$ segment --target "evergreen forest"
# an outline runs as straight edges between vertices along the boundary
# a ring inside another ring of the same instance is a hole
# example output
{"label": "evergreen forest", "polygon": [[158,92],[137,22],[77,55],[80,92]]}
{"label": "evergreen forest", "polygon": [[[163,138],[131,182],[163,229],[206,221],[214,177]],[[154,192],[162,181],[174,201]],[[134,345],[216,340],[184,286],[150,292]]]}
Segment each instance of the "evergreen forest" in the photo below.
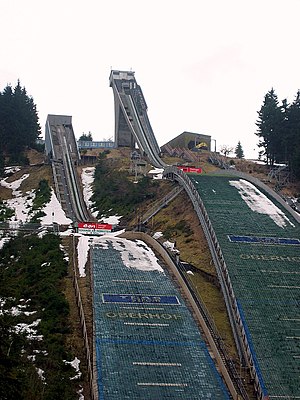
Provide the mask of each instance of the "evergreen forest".
{"label": "evergreen forest", "polygon": [[21,87],[20,80],[13,89],[11,85],[7,85],[1,93],[0,91],[0,174],[5,164],[11,164],[15,163],[23,165],[27,162],[26,158],[24,156],[24,150],[27,148],[38,148],[36,143],[41,133],[36,106],[32,97],[28,95],[25,87]]}
{"label": "evergreen forest", "polygon": [[296,179],[300,179],[300,91],[299,89],[294,100],[290,105],[285,98],[280,103],[273,87],[265,96],[263,104],[258,112],[257,129],[256,135],[259,137],[260,156],[265,160],[268,165],[272,166],[276,163],[283,163],[288,165],[292,178]]}

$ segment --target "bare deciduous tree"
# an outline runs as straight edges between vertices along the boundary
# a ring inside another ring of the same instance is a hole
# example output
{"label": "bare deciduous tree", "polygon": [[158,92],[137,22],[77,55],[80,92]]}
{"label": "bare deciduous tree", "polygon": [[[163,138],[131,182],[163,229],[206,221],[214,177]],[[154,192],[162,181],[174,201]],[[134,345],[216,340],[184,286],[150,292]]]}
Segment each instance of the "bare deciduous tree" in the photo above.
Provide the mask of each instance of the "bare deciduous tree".
{"label": "bare deciduous tree", "polygon": [[233,152],[234,148],[233,146],[227,145],[221,145],[220,150],[219,150],[221,154],[222,154],[226,157],[231,153]]}

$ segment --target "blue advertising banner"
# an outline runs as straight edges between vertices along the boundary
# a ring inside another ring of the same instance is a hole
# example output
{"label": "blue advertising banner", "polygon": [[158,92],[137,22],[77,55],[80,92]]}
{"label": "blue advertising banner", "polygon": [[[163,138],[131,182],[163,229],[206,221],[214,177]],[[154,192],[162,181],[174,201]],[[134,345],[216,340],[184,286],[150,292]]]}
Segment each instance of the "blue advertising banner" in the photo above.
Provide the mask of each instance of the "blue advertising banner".
{"label": "blue advertising banner", "polygon": [[177,297],[178,296],[170,295],[171,296],[165,295],[155,295],[133,294],[102,294],[103,303],[125,303],[130,304],[134,303],[145,304],[145,303],[150,304],[177,305],[181,305]]}
{"label": "blue advertising banner", "polygon": [[267,237],[248,236],[232,235],[228,235],[228,238],[230,242],[248,243],[253,243],[257,244],[261,243],[263,244],[284,245],[300,245],[300,240],[296,238],[289,238]]}

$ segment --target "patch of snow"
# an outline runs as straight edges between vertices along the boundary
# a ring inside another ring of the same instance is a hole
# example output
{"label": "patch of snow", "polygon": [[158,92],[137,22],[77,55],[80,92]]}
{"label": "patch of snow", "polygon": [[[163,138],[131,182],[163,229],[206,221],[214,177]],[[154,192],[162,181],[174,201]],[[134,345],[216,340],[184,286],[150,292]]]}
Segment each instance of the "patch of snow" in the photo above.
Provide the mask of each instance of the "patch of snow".
{"label": "patch of snow", "polygon": [[[8,237],[2,237],[0,240],[0,249],[2,249],[5,243],[9,241],[11,239]],[[2,235],[2,231],[1,230],[0,235]]]}
{"label": "patch of snow", "polygon": [[17,166],[13,166],[9,167],[5,167],[5,169],[4,170],[6,175],[13,173],[15,173],[21,170],[21,167]]}
{"label": "patch of snow", "polygon": [[83,388],[81,387],[77,392],[77,393],[79,396],[79,400],[84,400],[84,397],[82,393],[83,392]]}
{"label": "patch of snow", "polygon": [[119,230],[121,231],[108,233],[103,233],[103,236],[95,237],[97,236],[92,236],[77,234],[72,234],[76,237],[78,237],[77,253],[78,255],[78,264],[79,276],[81,277],[85,277],[86,275],[85,270],[85,266],[88,259],[88,253],[89,249],[93,242],[94,243],[99,243],[100,237],[109,238],[113,238],[124,232],[124,230]]}
{"label": "patch of snow", "polygon": [[164,169],[160,168],[154,168],[154,169],[149,171],[148,173],[151,174],[158,174],[163,173]]}
{"label": "patch of snow", "polygon": [[41,320],[42,319],[36,319],[38,320],[34,321],[30,324],[21,323],[17,324],[15,328],[17,333],[22,332],[31,332],[34,330],[31,328],[38,326]]}
{"label": "patch of snow", "polygon": [[146,271],[152,271],[156,270],[160,272],[164,272],[161,266],[159,265],[158,260],[152,250],[143,242],[139,240],[134,242],[123,238],[113,238],[103,237],[96,240],[95,239],[95,243],[104,249],[108,248],[108,245],[111,244],[115,250],[119,251],[124,265],[128,268],[135,268],[139,270]]}
{"label": "patch of snow", "polygon": [[40,341],[43,340],[43,335],[29,334],[28,336],[27,334],[27,339],[32,340]]}
{"label": "patch of snow", "polygon": [[12,230],[16,224],[16,228],[17,227],[28,220],[28,213],[32,206],[35,195],[34,190],[26,192],[26,193],[23,197],[22,192],[18,190],[23,181],[29,177],[29,174],[23,174],[21,178],[9,183],[5,180],[9,179],[6,177],[0,181],[0,185],[7,188],[12,190],[12,198],[4,201],[5,206],[13,210],[14,210],[14,214],[8,221]]}
{"label": "patch of snow", "polygon": [[69,261],[69,256],[67,252],[62,244],[59,245],[59,246],[62,251],[63,251],[64,255],[64,259],[65,261]]}
{"label": "patch of snow", "polygon": [[250,209],[255,212],[262,214],[268,215],[279,227],[284,228],[288,223],[293,226],[295,226],[278,207],[262,193],[251,183],[245,180],[241,179],[239,180],[229,181],[230,185],[237,188],[242,198]]}
{"label": "patch of snow", "polygon": [[[6,300],[15,301],[15,299],[10,298],[4,299],[0,298],[0,315],[4,315],[4,314],[8,315],[17,316],[22,315],[29,316],[34,314],[38,311],[26,311],[22,310],[28,308],[28,304],[19,304],[15,306],[11,306],[10,308],[4,309],[3,309],[6,302]],[[20,302],[24,301],[24,299],[21,299]]]}
{"label": "patch of snow", "polygon": [[165,241],[164,243],[163,241],[163,245],[166,249],[170,249],[172,252],[179,253],[179,251],[175,248],[176,246],[174,245],[176,244],[169,241]]}
{"label": "patch of snow", "polygon": [[69,361],[63,360],[65,364],[68,364],[72,366],[75,370],[76,374],[75,376],[70,378],[70,380],[78,379],[80,378],[82,374],[79,369],[80,361],[76,356],[73,361]]}
{"label": "patch of snow", "polygon": [[30,311],[25,311],[24,314],[25,316],[29,316],[34,314],[38,311],[34,311],[28,312]]}
{"label": "patch of snow", "polygon": [[47,354],[49,353],[45,350],[33,350],[33,353],[38,354],[43,354],[45,356],[49,355]]}
{"label": "patch of snow", "polygon": [[189,270],[188,269],[187,274],[193,275],[195,274],[191,271]]}
{"label": "patch of snow", "polygon": [[5,305],[6,301],[6,299],[2,298],[0,298],[0,309]]}
{"label": "patch of snow", "polygon": [[59,233],[60,236],[70,236],[74,234],[75,233],[71,230],[73,229],[69,229],[65,231]]}
{"label": "patch of snow", "polygon": [[39,376],[42,381],[45,381],[45,378],[43,374],[44,374],[44,371],[42,369],[38,368],[36,368],[38,376]]}
{"label": "patch of snow", "polygon": [[92,187],[94,180],[95,167],[88,167],[82,169],[81,178],[83,186],[83,196],[88,209],[91,211],[92,215],[96,218],[98,213],[98,211],[93,209],[93,203],[91,200],[93,193]]}
{"label": "patch of snow", "polygon": [[117,226],[119,224],[119,220],[123,217],[121,216],[111,216],[107,217],[104,217],[100,219],[105,223],[110,224],[114,226]]}
{"label": "patch of snow", "polygon": [[[23,181],[28,178],[29,174],[23,174],[21,178],[11,182],[7,182],[8,177],[0,180],[0,185],[12,190],[12,198],[4,201],[5,206],[13,210],[14,214],[8,221],[11,229],[17,229],[20,225],[29,221],[33,214],[29,214],[32,209],[33,202],[35,197],[35,190],[29,191],[23,196],[20,190],[18,190]],[[72,221],[71,219],[67,218],[63,210],[54,193],[53,189],[51,189],[51,198],[49,203],[40,210],[47,215],[41,218],[41,225],[51,225],[54,223],[61,225],[69,225]],[[5,242],[10,239],[3,236],[0,240],[0,248],[2,248]],[[13,172],[20,169],[18,166],[13,169],[11,168],[6,170],[6,172]],[[45,229],[39,232],[39,237],[42,237],[48,231]]]}
{"label": "patch of snow", "polygon": [[45,262],[41,264],[41,267],[48,266],[50,266],[51,263],[49,262]]}
{"label": "patch of snow", "polygon": [[113,232],[107,233],[106,235],[110,237],[116,237],[120,235],[125,232],[125,229],[123,229]]}
{"label": "patch of snow", "polygon": [[40,239],[41,238],[47,234],[48,232],[47,228],[45,227],[41,229],[40,228],[37,235]]}
{"label": "patch of snow", "polygon": [[22,192],[18,190],[22,182],[29,177],[29,174],[23,174],[21,178],[12,182],[8,183],[7,181],[7,177],[0,181],[1,186],[8,188],[12,190],[12,198],[4,201],[5,206],[13,210],[14,214],[8,221],[11,229],[18,228],[22,223],[28,222],[29,218],[29,213],[32,208],[33,203],[35,196],[35,190],[28,191],[23,197]]}
{"label": "patch of snow", "polygon": [[21,310],[17,307],[12,307],[10,311],[11,315],[13,316],[17,316],[21,315],[23,311]]}
{"label": "patch of snow", "polygon": [[90,244],[90,237],[88,236],[80,236],[78,241],[77,250],[78,260],[78,264],[79,276],[81,277],[85,277],[86,275],[85,270],[85,266],[87,261],[89,248]]}
{"label": "patch of snow", "polygon": [[[20,308],[27,308],[27,304],[22,304],[21,306],[21,304],[17,306]],[[21,301],[21,300],[20,299],[20,301]]]}
{"label": "patch of snow", "polygon": [[[13,227],[13,224],[19,225],[21,223],[25,223],[28,219],[28,215],[33,203],[34,194],[33,190],[29,192],[27,192],[25,196],[22,196],[21,192],[19,191],[13,191],[13,198],[5,200],[4,202],[6,206],[14,210],[14,215],[10,218],[9,223],[10,221],[10,226]],[[29,197],[28,194],[29,194],[33,195],[33,197]]]}
{"label": "patch of snow", "polygon": [[153,234],[153,238],[156,239],[157,239],[163,236],[163,233],[161,232],[156,232]]}
{"label": "patch of snow", "polygon": [[148,174],[153,175],[153,179],[163,179],[163,175],[164,169],[159,168],[155,168],[155,169],[149,171]]}
{"label": "patch of snow", "polygon": [[5,179],[0,180],[0,185],[7,188],[11,189],[14,192],[19,188],[23,181],[29,177],[29,174],[23,174],[21,178],[12,182],[9,183],[5,181],[9,178],[8,177],[4,178]]}
{"label": "patch of snow", "polygon": [[41,224],[44,225],[50,225],[54,223],[56,223],[60,225],[68,225],[73,222],[72,221],[71,219],[66,217],[65,213],[62,208],[54,192],[53,187],[51,190],[51,197],[50,202],[46,204],[46,206],[40,211],[42,211],[46,214],[45,216],[41,218]]}
{"label": "patch of snow", "polygon": [[21,323],[17,324],[15,327],[15,331],[17,334],[20,333],[25,333],[28,339],[31,340],[42,340],[43,336],[41,335],[37,335],[36,333],[38,332],[34,328],[40,323],[41,319],[37,319],[37,320],[32,322],[31,324]]}

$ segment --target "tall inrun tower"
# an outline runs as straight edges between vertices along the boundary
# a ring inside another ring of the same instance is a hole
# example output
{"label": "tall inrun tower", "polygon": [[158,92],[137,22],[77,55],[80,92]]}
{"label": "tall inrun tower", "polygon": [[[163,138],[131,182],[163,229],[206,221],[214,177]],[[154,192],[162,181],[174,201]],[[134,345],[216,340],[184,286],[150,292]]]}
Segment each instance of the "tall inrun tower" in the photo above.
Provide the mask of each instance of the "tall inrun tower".
{"label": "tall inrun tower", "polygon": [[159,158],[160,149],[155,138],[147,113],[147,105],[141,89],[135,79],[134,72],[130,71],[124,71],[112,70],[110,74],[110,86],[112,87],[114,95],[115,117],[115,145],[118,147],[129,147],[134,148],[136,143],[142,153],[143,151],[153,163],[155,165],[161,165],[161,161]]}
{"label": "tall inrun tower", "polygon": [[113,89],[114,98],[115,120],[115,145],[118,147],[135,147],[135,140],[132,133],[127,121],[127,115],[125,116],[126,111],[122,105],[122,99],[126,93],[129,94],[131,88],[136,88],[136,83],[134,75],[134,72],[118,71],[112,70],[110,76],[110,85]]}

